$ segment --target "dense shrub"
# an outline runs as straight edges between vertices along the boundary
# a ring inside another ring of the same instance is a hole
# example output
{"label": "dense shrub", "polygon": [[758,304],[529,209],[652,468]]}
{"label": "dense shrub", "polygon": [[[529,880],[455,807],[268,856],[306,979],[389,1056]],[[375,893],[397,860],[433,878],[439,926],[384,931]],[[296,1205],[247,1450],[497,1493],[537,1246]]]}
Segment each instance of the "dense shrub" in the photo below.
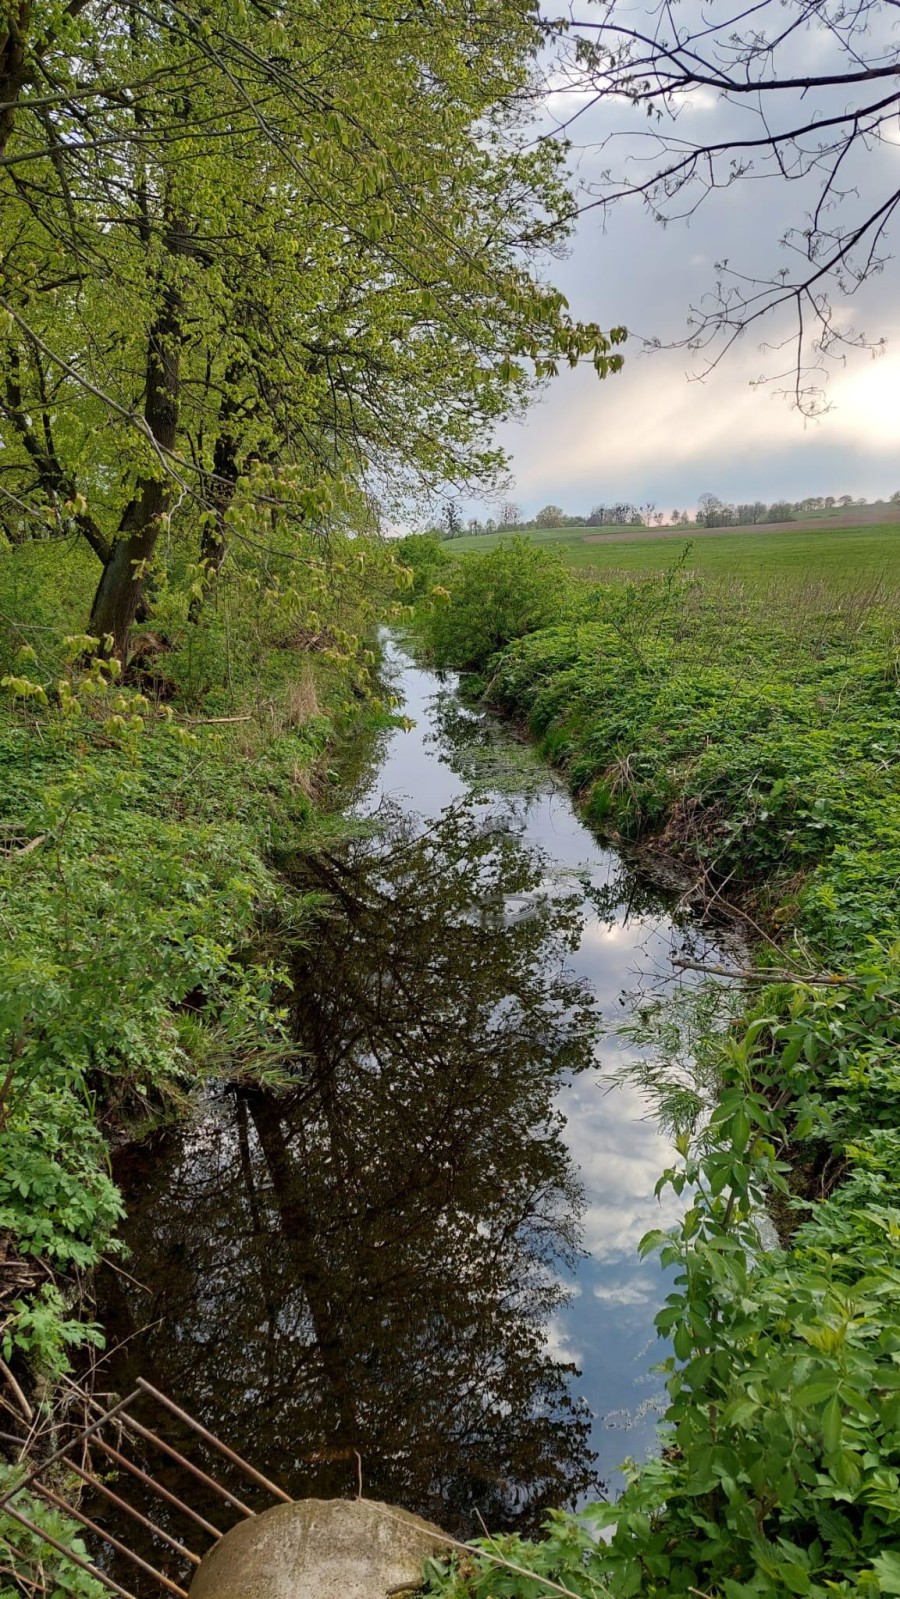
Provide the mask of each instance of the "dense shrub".
{"label": "dense shrub", "polygon": [[412,571],[411,595],[416,600],[431,593],[432,589],[443,580],[449,570],[455,566],[441,538],[436,534],[409,534],[397,542],[395,547],[397,558]]}
{"label": "dense shrub", "polygon": [[507,644],[549,623],[559,612],[569,592],[569,582],[558,554],[538,547],[525,537],[516,537],[486,553],[451,562],[450,574],[441,578],[442,592],[435,595],[430,610],[422,612],[422,625],[429,652],[437,665],[474,669]]}

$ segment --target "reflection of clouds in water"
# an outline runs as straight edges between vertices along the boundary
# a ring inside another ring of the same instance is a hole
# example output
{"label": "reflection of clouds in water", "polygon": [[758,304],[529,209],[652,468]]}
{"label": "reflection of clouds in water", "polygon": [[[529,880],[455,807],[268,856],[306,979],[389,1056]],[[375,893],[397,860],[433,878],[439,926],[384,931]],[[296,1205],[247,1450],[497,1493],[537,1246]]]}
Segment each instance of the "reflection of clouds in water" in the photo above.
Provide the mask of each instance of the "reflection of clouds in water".
{"label": "reflection of clouds in water", "polygon": [[659,927],[659,919],[648,917],[634,917],[627,923],[607,923],[594,920],[586,920],[581,936],[581,947],[599,945],[605,949],[611,945],[625,945],[632,954],[642,932],[656,932]]}
{"label": "reflection of clouds in water", "polygon": [[655,1285],[646,1280],[628,1279],[624,1281],[594,1284],[593,1294],[596,1299],[623,1307],[644,1306],[653,1298]]}
{"label": "reflection of clouds in water", "polygon": [[[525,795],[516,795],[514,778],[525,752],[510,738],[509,781],[499,782],[490,802],[498,824],[544,854],[540,880],[528,892],[502,896],[497,922],[511,930],[545,911],[547,900],[570,894],[581,901],[584,918],[568,960],[571,970],[588,981],[607,1024],[594,1046],[598,1072],[585,1072],[560,1091],[556,1102],[565,1119],[564,1138],[583,1180],[587,1203],[583,1226],[584,1259],[569,1302],[550,1316],[545,1333],[547,1352],[555,1359],[574,1362],[584,1373],[583,1390],[599,1421],[592,1438],[606,1475],[627,1451],[640,1455],[652,1449],[656,1402],[647,1398],[648,1383],[657,1393],[660,1380],[648,1372],[662,1351],[653,1327],[654,1313],[666,1294],[665,1278],[655,1257],[641,1262],[636,1247],[647,1230],[676,1224],[684,1205],[667,1189],[657,1201],[653,1191],[661,1171],[673,1161],[673,1151],[636,1084],[612,1083],[612,1075],[641,1057],[638,1047],[615,1030],[633,1017],[637,997],[670,994],[675,980],[671,955],[685,948],[686,932],[673,924],[658,898],[614,852],[604,848],[579,818],[558,778],[539,766],[528,770]],[[404,670],[405,711],[418,719],[415,732],[394,734],[378,779],[383,790],[405,793],[425,820],[476,785],[480,800],[491,795],[491,770],[503,777],[504,731],[491,719],[453,703],[443,688],[435,699],[435,676],[413,668]],[[604,1426],[615,1426],[618,1443],[605,1439]],[[476,759],[468,761],[466,740],[471,740]],[[622,1430],[631,1434],[623,1448]]]}
{"label": "reflection of clouds in water", "polygon": [[581,1371],[584,1366],[584,1354],[572,1344],[570,1330],[566,1328],[561,1317],[555,1314],[550,1317],[545,1330],[544,1340],[545,1350],[549,1358],[556,1362],[575,1365]]}
{"label": "reflection of clouds in water", "polygon": [[[652,1228],[673,1225],[681,1213],[681,1202],[667,1189],[657,1200],[653,1191],[661,1170],[672,1160],[673,1147],[654,1121],[648,1119],[648,1104],[635,1085],[626,1083],[611,1089],[602,1079],[585,1075],[560,1096],[560,1105],[567,1120],[566,1141],[580,1169],[589,1200],[584,1225],[584,1246],[595,1261],[607,1261],[627,1255],[633,1256],[642,1235]],[[644,1269],[635,1258],[634,1270],[637,1275]]]}
{"label": "reflection of clouds in water", "polygon": [[651,1228],[672,1226],[679,1219],[680,1209],[673,1196],[668,1196],[661,1204],[651,1197],[642,1202],[619,1204],[590,1204],[586,1211],[584,1246],[590,1255],[599,1263],[634,1258],[641,1239]]}

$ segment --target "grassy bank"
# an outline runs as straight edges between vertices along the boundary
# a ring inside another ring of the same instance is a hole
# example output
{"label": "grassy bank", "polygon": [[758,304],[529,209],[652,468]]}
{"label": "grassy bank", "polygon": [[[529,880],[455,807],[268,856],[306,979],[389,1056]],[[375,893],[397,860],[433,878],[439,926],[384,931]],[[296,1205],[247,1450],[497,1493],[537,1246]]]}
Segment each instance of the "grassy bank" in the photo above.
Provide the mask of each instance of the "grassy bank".
{"label": "grassy bank", "polygon": [[[90,1271],[103,1254],[114,1254],[121,1201],[109,1175],[108,1144],[123,1132],[138,1133],[183,1109],[210,1078],[277,1080],[290,1062],[285,977],[291,944],[305,935],[308,900],[278,871],[281,857],[320,828],[338,742],[382,718],[367,635],[392,586],[392,564],[379,546],[354,545],[354,577],[336,591],[310,549],[302,594],[270,570],[264,583],[236,562],[199,620],[188,621],[189,593],[158,597],[154,631],[138,638],[125,675],[78,628],[94,576],[89,559],[54,541],[0,552],[0,763],[3,799],[0,814],[0,1021],[6,1065],[0,1078],[0,1352],[17,1385],[0,1376],[5,1434],[27,1435],[30,1405],[39,1449],[48,1426],[63,1422],[58,1384],[81,1344],[103,1340],[89,1310]],[[22,1570],[31,1551],[29,1535],[0,1514],[0,1567]],[[102,1590],[70,1568],[63,1587],[88,1594]],[[28,1513],[60,1530],[59,1517],[32,1500]]]}
{"label": "grassy bank", "polygon": [[[499,1569],[490,1553],[434,1580],[441,1592],[538,1596],[547,1577],[574,1594],[712,1594],[734,1599],[766,1594],[900,1593],[900,1118],[898,1112],[900,1017],[900,787],[896,609],[885,591],[833,586],[703,583],[683,566],[654,581],[598,584],[572,578],[545,552],[521,545],[450,565],[420,553],[421,626],[434,659],[473,671],[489,701],[528,727],[547,758],[565,772],[588,817],[611,834],[666,851],[695,880],[697,903],[732,900],[755,932],[758,969],[747,981],[742,1020],[699,1046],[718,1069],[722,1095],[708,1127],[681,1129],[679,1165],[660,1179],[687,1198],[682,1227],[644,1241],[678,1271],[657,1325],[675,1350],[666,1363],[669,1398],[660,1457],[633,1470],[621,1501],[555,1520],[544,1543],[503,1545],[520,1571]],[[776,1196],[790,1246],[764,1250],[755,1219]]]}

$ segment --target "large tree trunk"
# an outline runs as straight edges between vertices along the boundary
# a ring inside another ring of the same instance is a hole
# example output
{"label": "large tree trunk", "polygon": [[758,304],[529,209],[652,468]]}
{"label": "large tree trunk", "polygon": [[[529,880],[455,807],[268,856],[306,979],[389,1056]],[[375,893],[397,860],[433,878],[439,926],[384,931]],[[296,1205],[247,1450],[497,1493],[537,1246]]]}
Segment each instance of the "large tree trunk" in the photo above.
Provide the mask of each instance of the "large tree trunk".
{"label": "large tree trunk", "polygon": [[0,156],[4,153],[9,138],[13,131],[18,100],[25,81],[27,66],[27,45],[32,9],[30,0],[24,0],[20,5],[10,4],[0,36],[0,124]]}
{"label": "large tree trunk", "polygon": [[[171,495],[171,481],[160,462],[159,475],[140,479],[120,522],[119,533],[106,564],[94,598],[90,620],[90,631],[103,639],[111,639],[113,644],[104,646],[124,659],[127,652],[128,633],[141,603],[147,565],[152,558]],[[181,332],[179,295],[173,286],[164,291],[162,307],[149,333],[144,418],[151,436],[163,454],[172,453],[176,441],[179,410],[179,384]],[[179,253],[175,240],[184,238],[183,232],[173,227],[170,236],[170,253]]]}

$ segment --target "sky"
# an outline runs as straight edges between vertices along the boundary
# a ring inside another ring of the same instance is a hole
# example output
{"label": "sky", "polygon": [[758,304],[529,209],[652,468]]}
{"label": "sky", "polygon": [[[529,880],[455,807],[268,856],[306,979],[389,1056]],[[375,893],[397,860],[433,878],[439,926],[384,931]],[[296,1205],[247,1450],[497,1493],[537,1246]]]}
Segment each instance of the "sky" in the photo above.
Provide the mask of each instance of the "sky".
{"label": "sky", "polygon": [[[699,494],[711,491],[727,501],[798,499],[814,493],[885,498],[900,487],[900,263],[890,258],[842,314],[871,338],[886,339],[884,352],[850,351],[844,364],[833,364],[826,388],[827,412],[809,422],[778,391],[778,382],[759,386],[755,380],[777,372],[784,358],[760,347],[787,333],[788,325],[766,324],[739,344],[710,375],[698,380],[699,361],[686,350],[644,350],[644,338],[670,342],[685,335],[690,306],[715,282],[715,263],[723,258],[767,275],[787,259],[779,243],[786,229],[803,221],[804,189],[774,179],[734,187],[708,197],[690,221],[660,226],[633,201],[622,204],[602,227],[595,210],[582,216],[565,260],[551,262],[547,275],[566,293],[572,312],[606,327],[622,323],[630,330],[624,372],[601,382],[589,367],[565,372],[551,382],[524,420],[504,425],[498,437],[511,458],[512,498],[528,517],[549,502],[569,512],[586,512],[597,502],[655,503],[660,510],[695,509]],[[611,155],[596,148],[605,135],[647,125],[640,113],[616,100],[593,105],[564,89],[550,96],[548,121],[581,112],[572,128],[575,183],[588,186]],[[679,134],[705,143],[736,127],[734,108],[702,89],[680,114]],[[845,211],[898,180],[900,140],[892,146],[863,153],[852,178],[860,197],[846,200]],[[466,514],[495,514],[496,506],[471,503]],[[803,46],[806,59],[819,41],[807,37]]]}

